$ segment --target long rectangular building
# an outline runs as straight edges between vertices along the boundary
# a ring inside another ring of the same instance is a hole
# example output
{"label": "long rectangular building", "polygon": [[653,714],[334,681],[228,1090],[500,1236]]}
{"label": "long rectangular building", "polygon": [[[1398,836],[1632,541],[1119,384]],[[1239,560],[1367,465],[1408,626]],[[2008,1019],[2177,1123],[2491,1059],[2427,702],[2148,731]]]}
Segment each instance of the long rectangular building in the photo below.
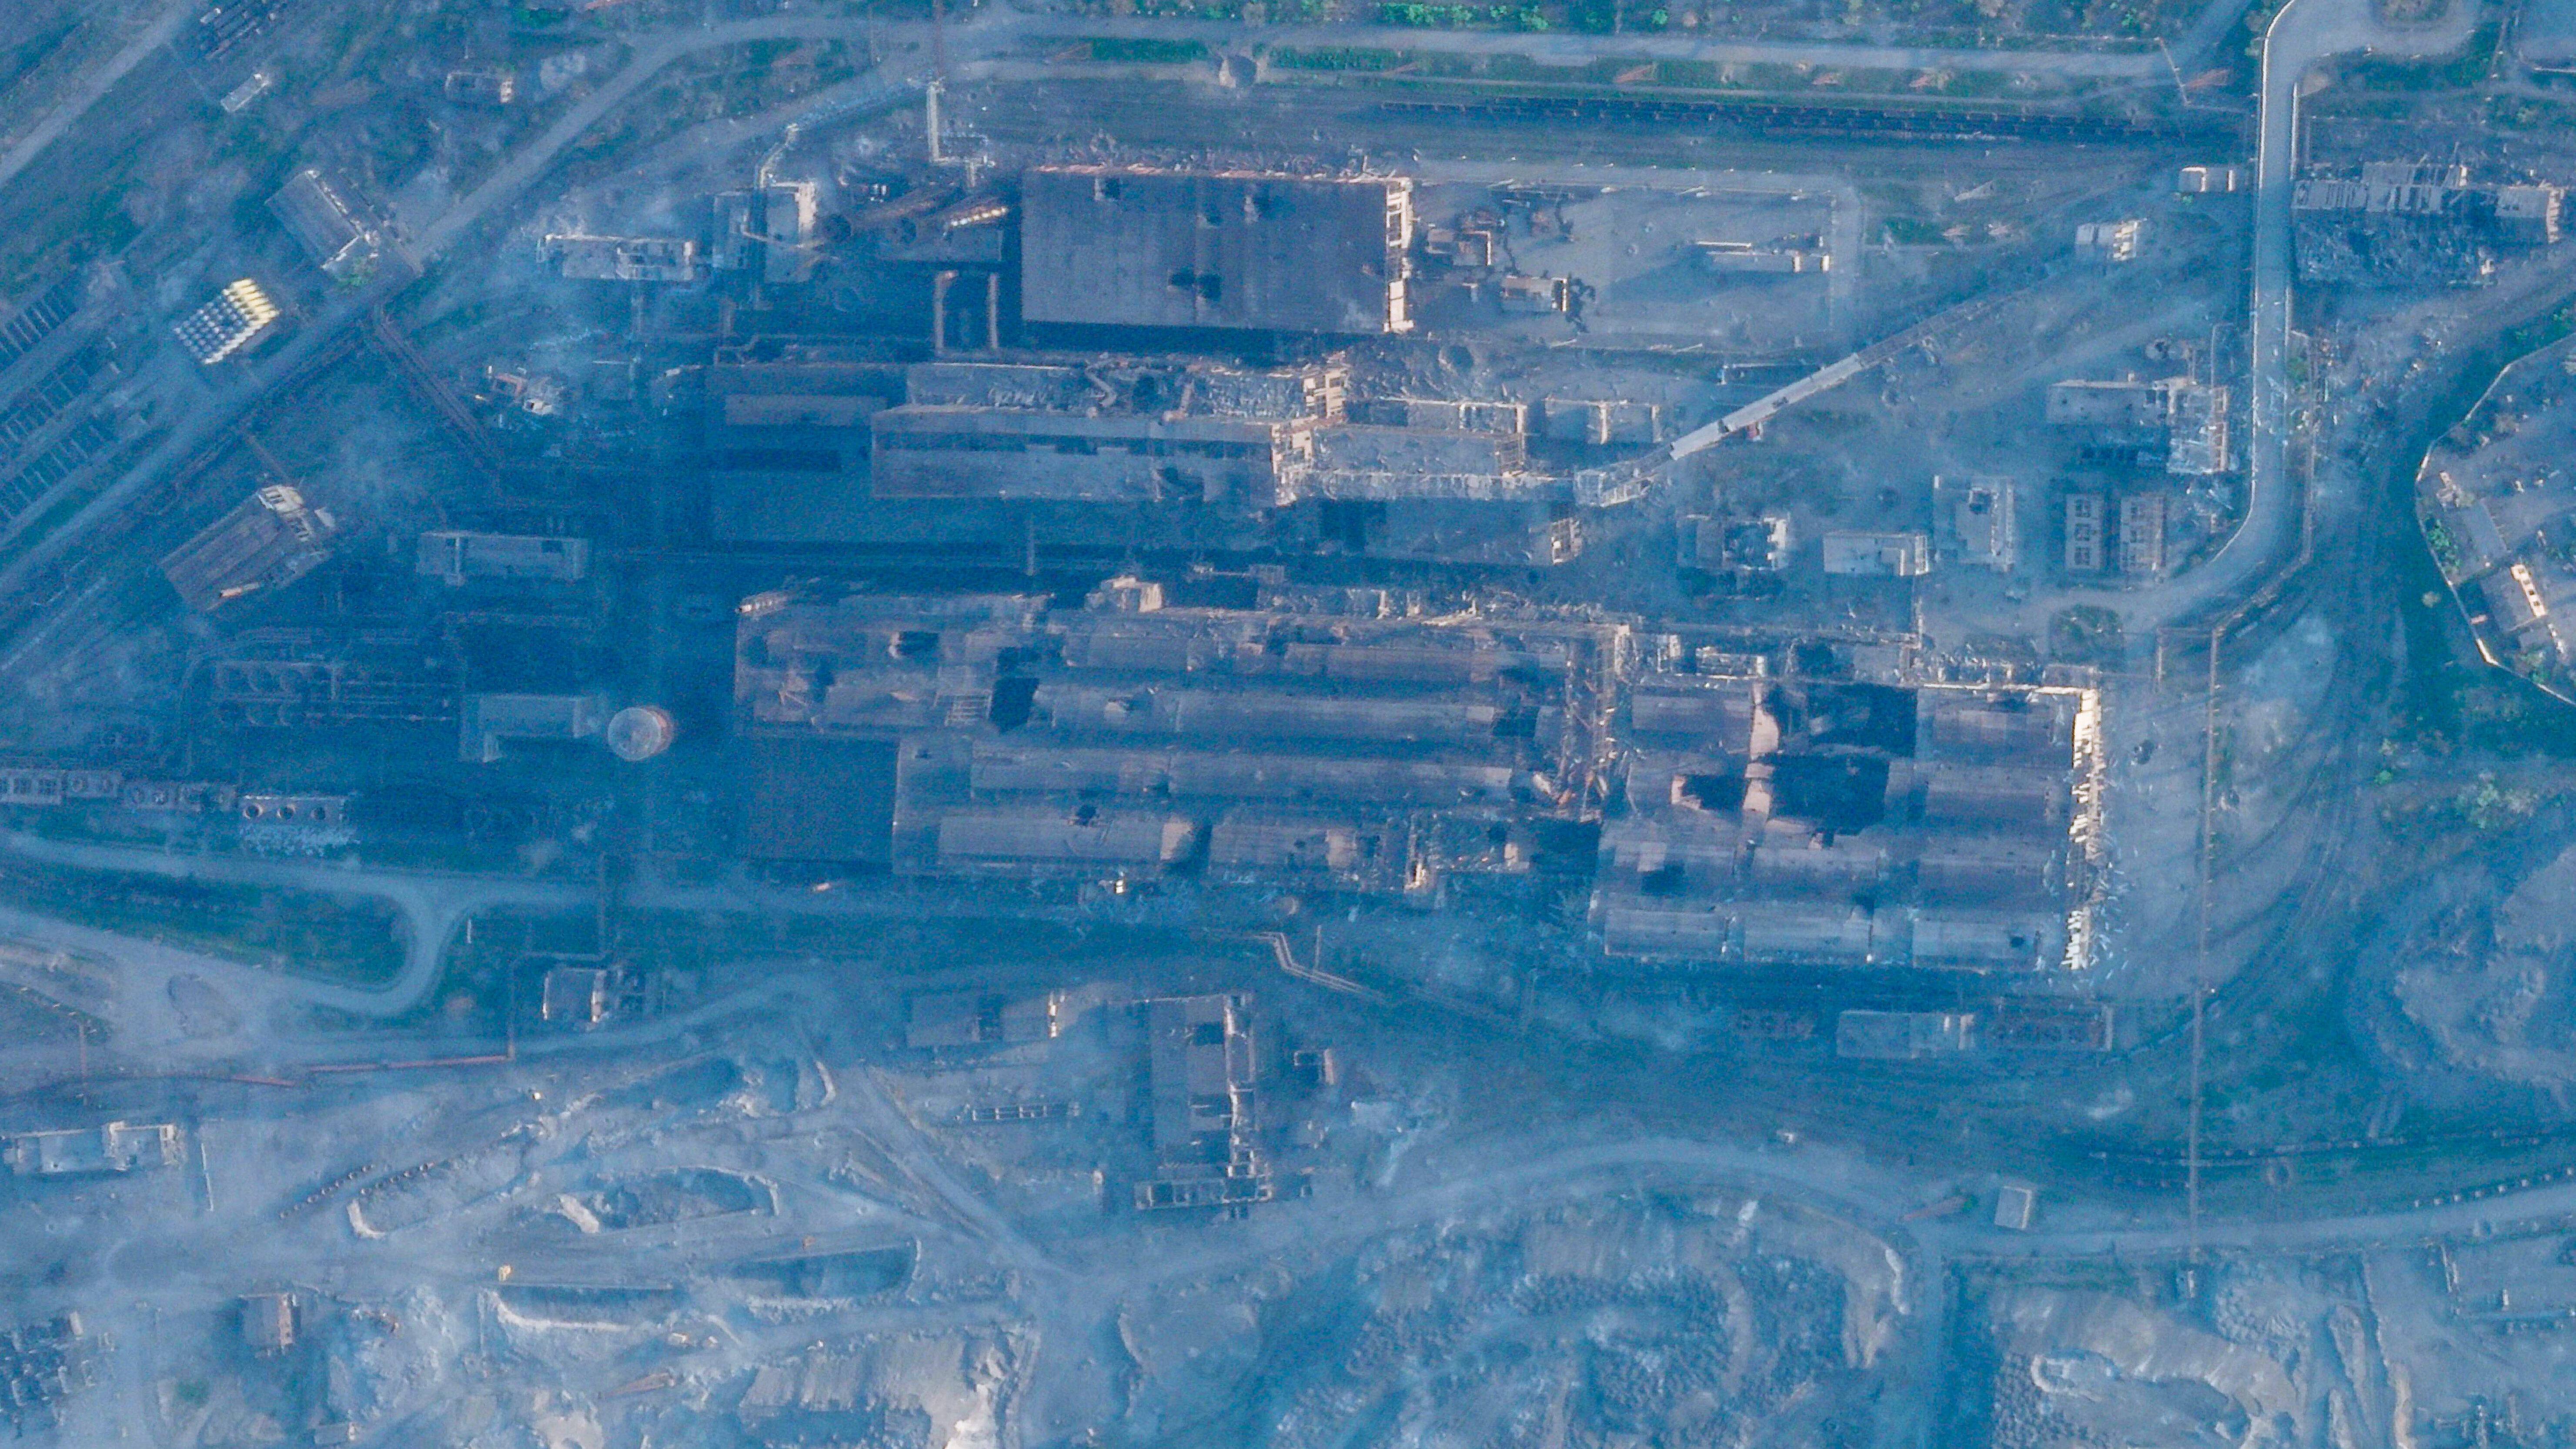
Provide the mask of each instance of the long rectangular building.
{"label": "long rectangular building", "polygon": [[903,406],[874,414],[870,488],[872,497],[1026,499],[1095,503],[1202,501],[1268,506],[1311,448],[1311,431],[1293,422],[1135,414],[1097,416],[1066,412],[1028,412],[990,408]]}
{"label": "long rectangular building", "polygon": [[1022,302],[1025,321],[1040,324],[1238,329],[1377,336],[1411,330],[1406,264],[1413,228],[1411,181],[1400,178],[1349,178],[1106,166],[1033,168],[1022,175]]}
{"label": "long rectangular building", "polygon": [[[1103,591],[1101,606],[1059,611],[1026,596],[757,598],[744,605],[736,666],[739,726],[754,763],[746,849],[757,858],[879,861],[904,874],[1078,871],[1148,877],[1170,872],[1367,890],[1421,888],[1447,872],[1529,869],[1535,821],[1581,817],[1596,808],[1606,703],[1628,638],[1623,626],[1478,620],[1389,620],[1260,610],[1153,608],[1150,591]],[[866,756],[804,777],[764,764],[772,754],[797,762],[826,745]],[[852,792],[842,817],[813,797],[841,793],[836,778],[881,782]]]}

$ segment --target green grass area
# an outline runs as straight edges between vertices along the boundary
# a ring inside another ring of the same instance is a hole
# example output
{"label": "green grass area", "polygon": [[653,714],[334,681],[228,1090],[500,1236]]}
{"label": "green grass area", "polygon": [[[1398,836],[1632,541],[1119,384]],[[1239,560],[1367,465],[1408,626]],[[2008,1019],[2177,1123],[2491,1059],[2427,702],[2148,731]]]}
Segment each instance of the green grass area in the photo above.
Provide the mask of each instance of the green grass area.
{"label": "green grass area", "polygon": [[2495,69],[2501,29],[2492,23],[2477,28],[2467,45],[2455,57],[2421,62],[2407,62],[2368,58],[2347,64],[2341,73],[2345,83],[2365,90],[2403,92],[2464,89],[2488,79]]}
{"label": "green grass area", "polygon": [[175,880],[136,873],[80,870],[12,859],[0,862],[0,901],[56,918],[306,976],[361,986],[386,985],[401,969],[405,927],[398,913],[379,901],[346,899],[314,892]]}
{"label": "green grass area", "polygon": [[1540,32],[1553,28],[1546,14],[1539,7],[1527,5],[1490,5],[1389,3],[1378,5],[1374,16],[1378,24],[1419,28],[1488,29]]}
{"label": "green grass area", "polygon": [[1087,42],[1089,58],[1097,62],[1135,64],[1185,64],[1205,59],[1208,53],[1204,44],[1193,40],[1168,40],[1144,38],[1094,38]]}
{"label": "green grass area", "polygon": [[1357,47],[1283,48],[1269,52],[1268,59],[1272,65],[1283,68],[1328,71],[1373,72],[1391,70],[1407,61],[1405,53],[1391,50]]}
{"label": "green grass area", "polygon": [[2576,129],[2576,101],[2564,102],[2517,96],[2499,96],[2488,99],[2486,110],[2489,125],[2497,128],[2530,132],[2562,132]]}
{"label": "green grass area", "polygon": [[37,34],[0,53],[0,96],[4,94],[55,53],[82,22],[74,18],[49,31]]}
{"label": "green grass area", "polygon": [[2062,662],[2117,669],[2125,663],[2126,649],[2120,616],[2110,609],[2079,604],[2053,616],[2050,627],[2050,658]]}

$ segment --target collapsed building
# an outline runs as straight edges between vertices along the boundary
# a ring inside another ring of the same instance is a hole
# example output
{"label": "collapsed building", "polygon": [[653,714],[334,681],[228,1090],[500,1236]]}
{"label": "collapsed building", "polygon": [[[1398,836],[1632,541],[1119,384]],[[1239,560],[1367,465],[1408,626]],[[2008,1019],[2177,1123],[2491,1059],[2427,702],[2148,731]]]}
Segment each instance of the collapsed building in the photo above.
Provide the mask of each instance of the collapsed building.
{"label": "collapsed building", "polygon": [[1938,474],[1933,481],[1935,525],[1934,554],[1940,561],[1984,568],[2007,575],[2015,572],[2020,556],[2019,490],[2012,478],[1966,477]]}
{"label": "collapsed building", "polygon": [[2414,285],[2481,281],[2493,273],[2496,248],[2544,246],[2560,241],[2564,188],[2544,183],[2474,183],[2465,163],[2366,162],[2355,176],[2321,172],[2297,180],[2293,192],[2293,243],[2298,273],[2307,280],[2350,285]]}
{"label": "collapsed building", "polygon": [[694,238],[644,238],[596,236],[585,234],[549,234],[542,241],[542,255],[558,265],[564,279],[589,281],[688,283],[700,279],[700,261]]}
{"label": "collapsed building", "polygon": [[776,285],[811,281],[817,257],[815,238],[817,189],[812,181],[770,183],[756,189],[721,193],[714,200],[715,235],[707,259],[715,272],[758,271],[762,281]]}
{"label": "collapsed building", "polygon": [[[854,539],[895,524],[884,504],[1215,505],[1239,520],[1303,503],[1319,513],[1365,507],[1396,522],[1380,538],[1448,529],[1507,563],[1561,563],[1579,550],[1580,479],[1531,466],[1529,406],[1520,402],[1397,397],[1351,400],[1348,366],[1337,359],[1266,368],[1169,358],[1039,359],[1008,361],[937,360],[908,366],[814,360],[717,363],[704,376],[713,532],[726,540]],[[1555,403],[1546,416],[1585,424],[1591,442],[1652,441],[1654,425],[1627,426],[1608,403]]]}
{"label": "collapsed building", "polygon": [[1146,1025],[1151,1124],[1155,1158],[1154,1175],[1133,1184],[1133,1206],[1139,1210],[1241,1206],[1270,1200],[1277,1194],[1273,1166],[1261,1143],[1257,1087],[1260,1066],[1248,992],[1156,999],[1141,1003]]}
{"label": "collapsed building", "polygon": [[737,725],[748,774],[744,850],[753,860],[885,869],[899,874],[1140,881],[1180,875],[1235,888],[1420,893],[1451,877],[1555,870],[1594,875],[1591,919],[1614,955],[1713,962],[2031,970],[2089,960],[2100,766],[2095,696],[2072,688],[1887,685],[1634,670],[1635,639],[1625,624],[1161,607],[1158,586],[1116,580],[1082,609],[1055,609],[1042,596],[764,595],[745,602],[737,635]]}
{"label": "collapsed building", "polygon": [[1705,961],[1842,967],[1900,965],[1980,970],[2027,970],[2084,964],[2090,955],[2090,879],[2098,846],[2099,744],[2095,697],[2075,689],[1884,685],[1666,673],[1643,677],[1628,695],[1624,737],[1629,746],[1617,813],[1604,824],[1592,916],[1613,955]]}
{"label": "collapsed building", "polygon": [[1346,369],[1329,363],[1263,371],[1188,364],[1077,365],[948,363],[914,366],[906,376],[906,402],[873,416],[870,490],[875,497],[971,497],[1105,503],[1200,501],[1262,508],[1294,500],[1305,464],[1314,459],[1316,430],[1336,425],[1343,412]]}
{"label": "collapsed building", "polygon": [[1547,825],[1596,814],[1610,690],[1629,641],[1624,625],[1161,607],[1157,588],[1105,589],[1085,609],[1053,610],[1037,596],[760,596],[745,603],[738,632],[737,711],[750,774],[746,850],[755,859],[857,863],[909,874],[1066,873],[1137,880],[1187,871],[1214,879],[1375,891],[1425,890],[1447,874],[1531,870]]}
{"label": "collapsed building", "polygon": [[46,1321],[0,1329],[0,1417],[10,1424],[16,1436],[59,1424],[65,1401],[95,1385],[106,1345],[87,1331],[78,1313],[65,1313]]}
{"label": "collapsed building", "polygon": [[2229,465],[2228,413],[2230,392],[2224,386],[2196,383],[2186,376],[2157,379],[2070,380],[2052,384],[2046,392],[2045,418],[2052,427],[2084,430],[2094,437],[2162,451],[2164,470],[2175,475],[2203,476],[2226,472]]}
{"label": "collapsed building", "polygon": [[180,1128],[171,1124],[133,1125],[113,1120],[97,1128],[39,1131],[0,1139],[0,1158],[17,1176],[52,1177],[129,1173],[137,1170],[175,1165],[182,1159]]}

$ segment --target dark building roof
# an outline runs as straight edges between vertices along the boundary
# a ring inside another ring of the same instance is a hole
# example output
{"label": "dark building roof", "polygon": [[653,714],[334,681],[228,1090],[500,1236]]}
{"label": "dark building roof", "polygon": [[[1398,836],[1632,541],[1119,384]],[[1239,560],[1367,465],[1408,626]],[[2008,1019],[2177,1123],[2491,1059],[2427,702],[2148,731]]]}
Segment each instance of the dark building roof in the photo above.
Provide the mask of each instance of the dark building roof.
{"label": "dark building roof", "polygon": [[1398,178],[1330,178],[1238,173],[1184,172],[1094,166],[1032,169],[1022,180],[1022,285],[1024,318],[1042,324],[1226,328],[1369,335],[1410,330],[1404,275],[1411,228],[1411,182]]}
{"label": "dark building roof", "polygon": [[896,746],[892,741],[765,738],[748,742],[750,762],[744,853],[752,859],[838,864],[883,865],[891,861],[896,777]]}

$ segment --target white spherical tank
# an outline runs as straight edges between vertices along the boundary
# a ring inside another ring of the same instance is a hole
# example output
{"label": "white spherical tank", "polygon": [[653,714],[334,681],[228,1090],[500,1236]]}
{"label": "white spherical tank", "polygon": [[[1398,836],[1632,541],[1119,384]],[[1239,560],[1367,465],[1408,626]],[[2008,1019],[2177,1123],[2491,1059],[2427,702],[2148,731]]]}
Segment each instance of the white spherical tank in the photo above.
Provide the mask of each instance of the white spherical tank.
{"label": "white spherical tank", "polygon": [[667,712],[656,706],[639,705],[622,708],[612,716],[607,726],[605,736],[609,748],[621,760],[638,762],[658,756],[669,748],[676,735],[675,724]]}

